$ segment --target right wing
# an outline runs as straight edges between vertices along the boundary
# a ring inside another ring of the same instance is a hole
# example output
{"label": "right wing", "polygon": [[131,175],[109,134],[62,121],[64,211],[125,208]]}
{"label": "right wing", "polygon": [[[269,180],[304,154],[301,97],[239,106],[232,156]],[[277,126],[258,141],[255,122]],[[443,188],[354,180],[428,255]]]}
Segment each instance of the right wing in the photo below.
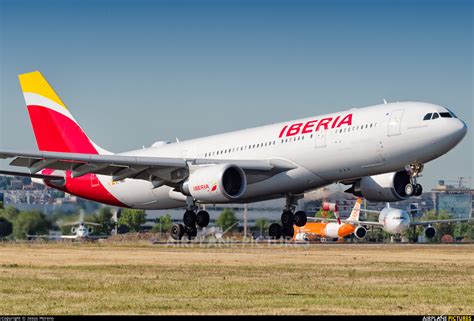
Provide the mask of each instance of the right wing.
{"label": "right wing", "polygon": [[474,218],[460,218],[456,219],[441,219],[437,220],[421,221],[413,222],[409,225],[413,226],[424,225],[428,225],[442,223],[451,223],[467,221],[474,221]]}
{"label": "right wing", "polygon": [[[381,223],[373,221],[365,221],[341,219],[340,221],[343,223],[345,223],[357,225],[361,225],[378,226],[383,226],[383,223]],[[338,222],[338,220],[336,219],[331,219],[315,217],[308,217],[307,220],[310,221],[314,221],[318,222],[322,221],[333,222]]]}
{"label": "right wing", "polygon": [[31,174],[21,173],[25,176],[39,175],[40,171],[47,168],[72,172],[73,179],[90,173],[111,176],[114,181],[119,181],[127,178],[140,179],[151,181],[157,186],[166,185],[173,186],[189,177],[189,166],[208,165],[223,163],[231,163],[243,169],[247,176],[249,183],[260,181],[271,177],[277,174],[297,167],[293,164],[280,159],[268,160],[238,160],[216,159],[189,159],[162,157],[152,157],[121,155],[117,154],[109,155],[51,152],[27,152],[0,150],[0,158],[14,158],[9,165],[28,168]]}

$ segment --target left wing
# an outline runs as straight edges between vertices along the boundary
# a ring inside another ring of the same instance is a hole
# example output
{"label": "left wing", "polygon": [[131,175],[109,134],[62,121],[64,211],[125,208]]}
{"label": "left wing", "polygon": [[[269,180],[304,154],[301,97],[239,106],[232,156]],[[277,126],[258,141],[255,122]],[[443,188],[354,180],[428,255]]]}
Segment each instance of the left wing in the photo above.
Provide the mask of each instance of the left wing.
{"label": "left wing", "polygon": [[474,221],[474,218],[460,218],[458,219],[449,219],[433,220],[427,221],[413,222],[409,225],[414,226],[427,225],[443,223],[452,223],[466,221]]}
{"label": "left wing", "polygon": [[67,171],[71,171],[73,179],[90,173],[111,176],[115,182],[128,178],[141,179],[153,182],[156,187],[163,185],[173,186],[189,177],[189,167],[195,165],[209,165],[223,163],[231,163],[243,169],[247,176],[249,183],[260,181],[282,172],[295,168],[294,164],[280,159],[256,160],[197,159],[189,159],[162,157],[151,157],[122,155],[118,154],[110,155],[87,154],[56,152],[28,152],[0,150],[0,158],[14,158],[9,165],[29,168],[31,174],[23,173],[23,175],[32,177],[45,168]]}

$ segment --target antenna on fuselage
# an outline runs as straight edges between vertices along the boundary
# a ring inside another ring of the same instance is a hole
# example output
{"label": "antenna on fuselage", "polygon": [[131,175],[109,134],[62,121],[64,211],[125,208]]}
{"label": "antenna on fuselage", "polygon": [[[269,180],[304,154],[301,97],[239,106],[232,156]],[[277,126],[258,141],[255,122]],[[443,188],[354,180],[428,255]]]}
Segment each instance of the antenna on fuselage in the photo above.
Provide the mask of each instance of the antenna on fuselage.
{"label": "antenna on fuselage", "polygon": [[384,98],[383,100],[384,104],[387,104],[387,102]]}

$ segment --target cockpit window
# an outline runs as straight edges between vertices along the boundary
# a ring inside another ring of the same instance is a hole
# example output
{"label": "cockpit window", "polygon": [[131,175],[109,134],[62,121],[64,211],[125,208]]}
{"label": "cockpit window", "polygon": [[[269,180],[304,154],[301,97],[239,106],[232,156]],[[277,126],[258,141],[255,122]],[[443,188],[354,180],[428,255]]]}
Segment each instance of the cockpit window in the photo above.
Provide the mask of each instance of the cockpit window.
{"label": "cockpit window", "polygon": [[437,113],[433,113],[433,115],[432,119],[436,119],[439,118],[439,114]]}
{"label": "cockpit window", "polygon": [[440,115],[442,118],[452,118],[452,115],[448,112],[441,112]]}
{"label": "cockpit window", "polygon": [[432,115],[432,113],[429,113],[425,115],[423,119],[424,120],[430,120]]}

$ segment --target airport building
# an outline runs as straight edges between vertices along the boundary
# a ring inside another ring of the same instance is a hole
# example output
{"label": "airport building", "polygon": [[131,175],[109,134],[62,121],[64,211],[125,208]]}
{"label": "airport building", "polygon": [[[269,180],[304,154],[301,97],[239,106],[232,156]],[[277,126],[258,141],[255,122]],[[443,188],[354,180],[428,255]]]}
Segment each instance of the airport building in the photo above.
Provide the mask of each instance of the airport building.
{"label": "airport building", "polygon": [[454,218],[466,218],[473,217],[474,209],[474,190],[463,186],[461,183],[456,186],[450,185],[446,185],[444,180],[440,180],[438,186],[431,191],[431,195],[433,200],[433,207],[436,212],[445,211],[452,214]]}

